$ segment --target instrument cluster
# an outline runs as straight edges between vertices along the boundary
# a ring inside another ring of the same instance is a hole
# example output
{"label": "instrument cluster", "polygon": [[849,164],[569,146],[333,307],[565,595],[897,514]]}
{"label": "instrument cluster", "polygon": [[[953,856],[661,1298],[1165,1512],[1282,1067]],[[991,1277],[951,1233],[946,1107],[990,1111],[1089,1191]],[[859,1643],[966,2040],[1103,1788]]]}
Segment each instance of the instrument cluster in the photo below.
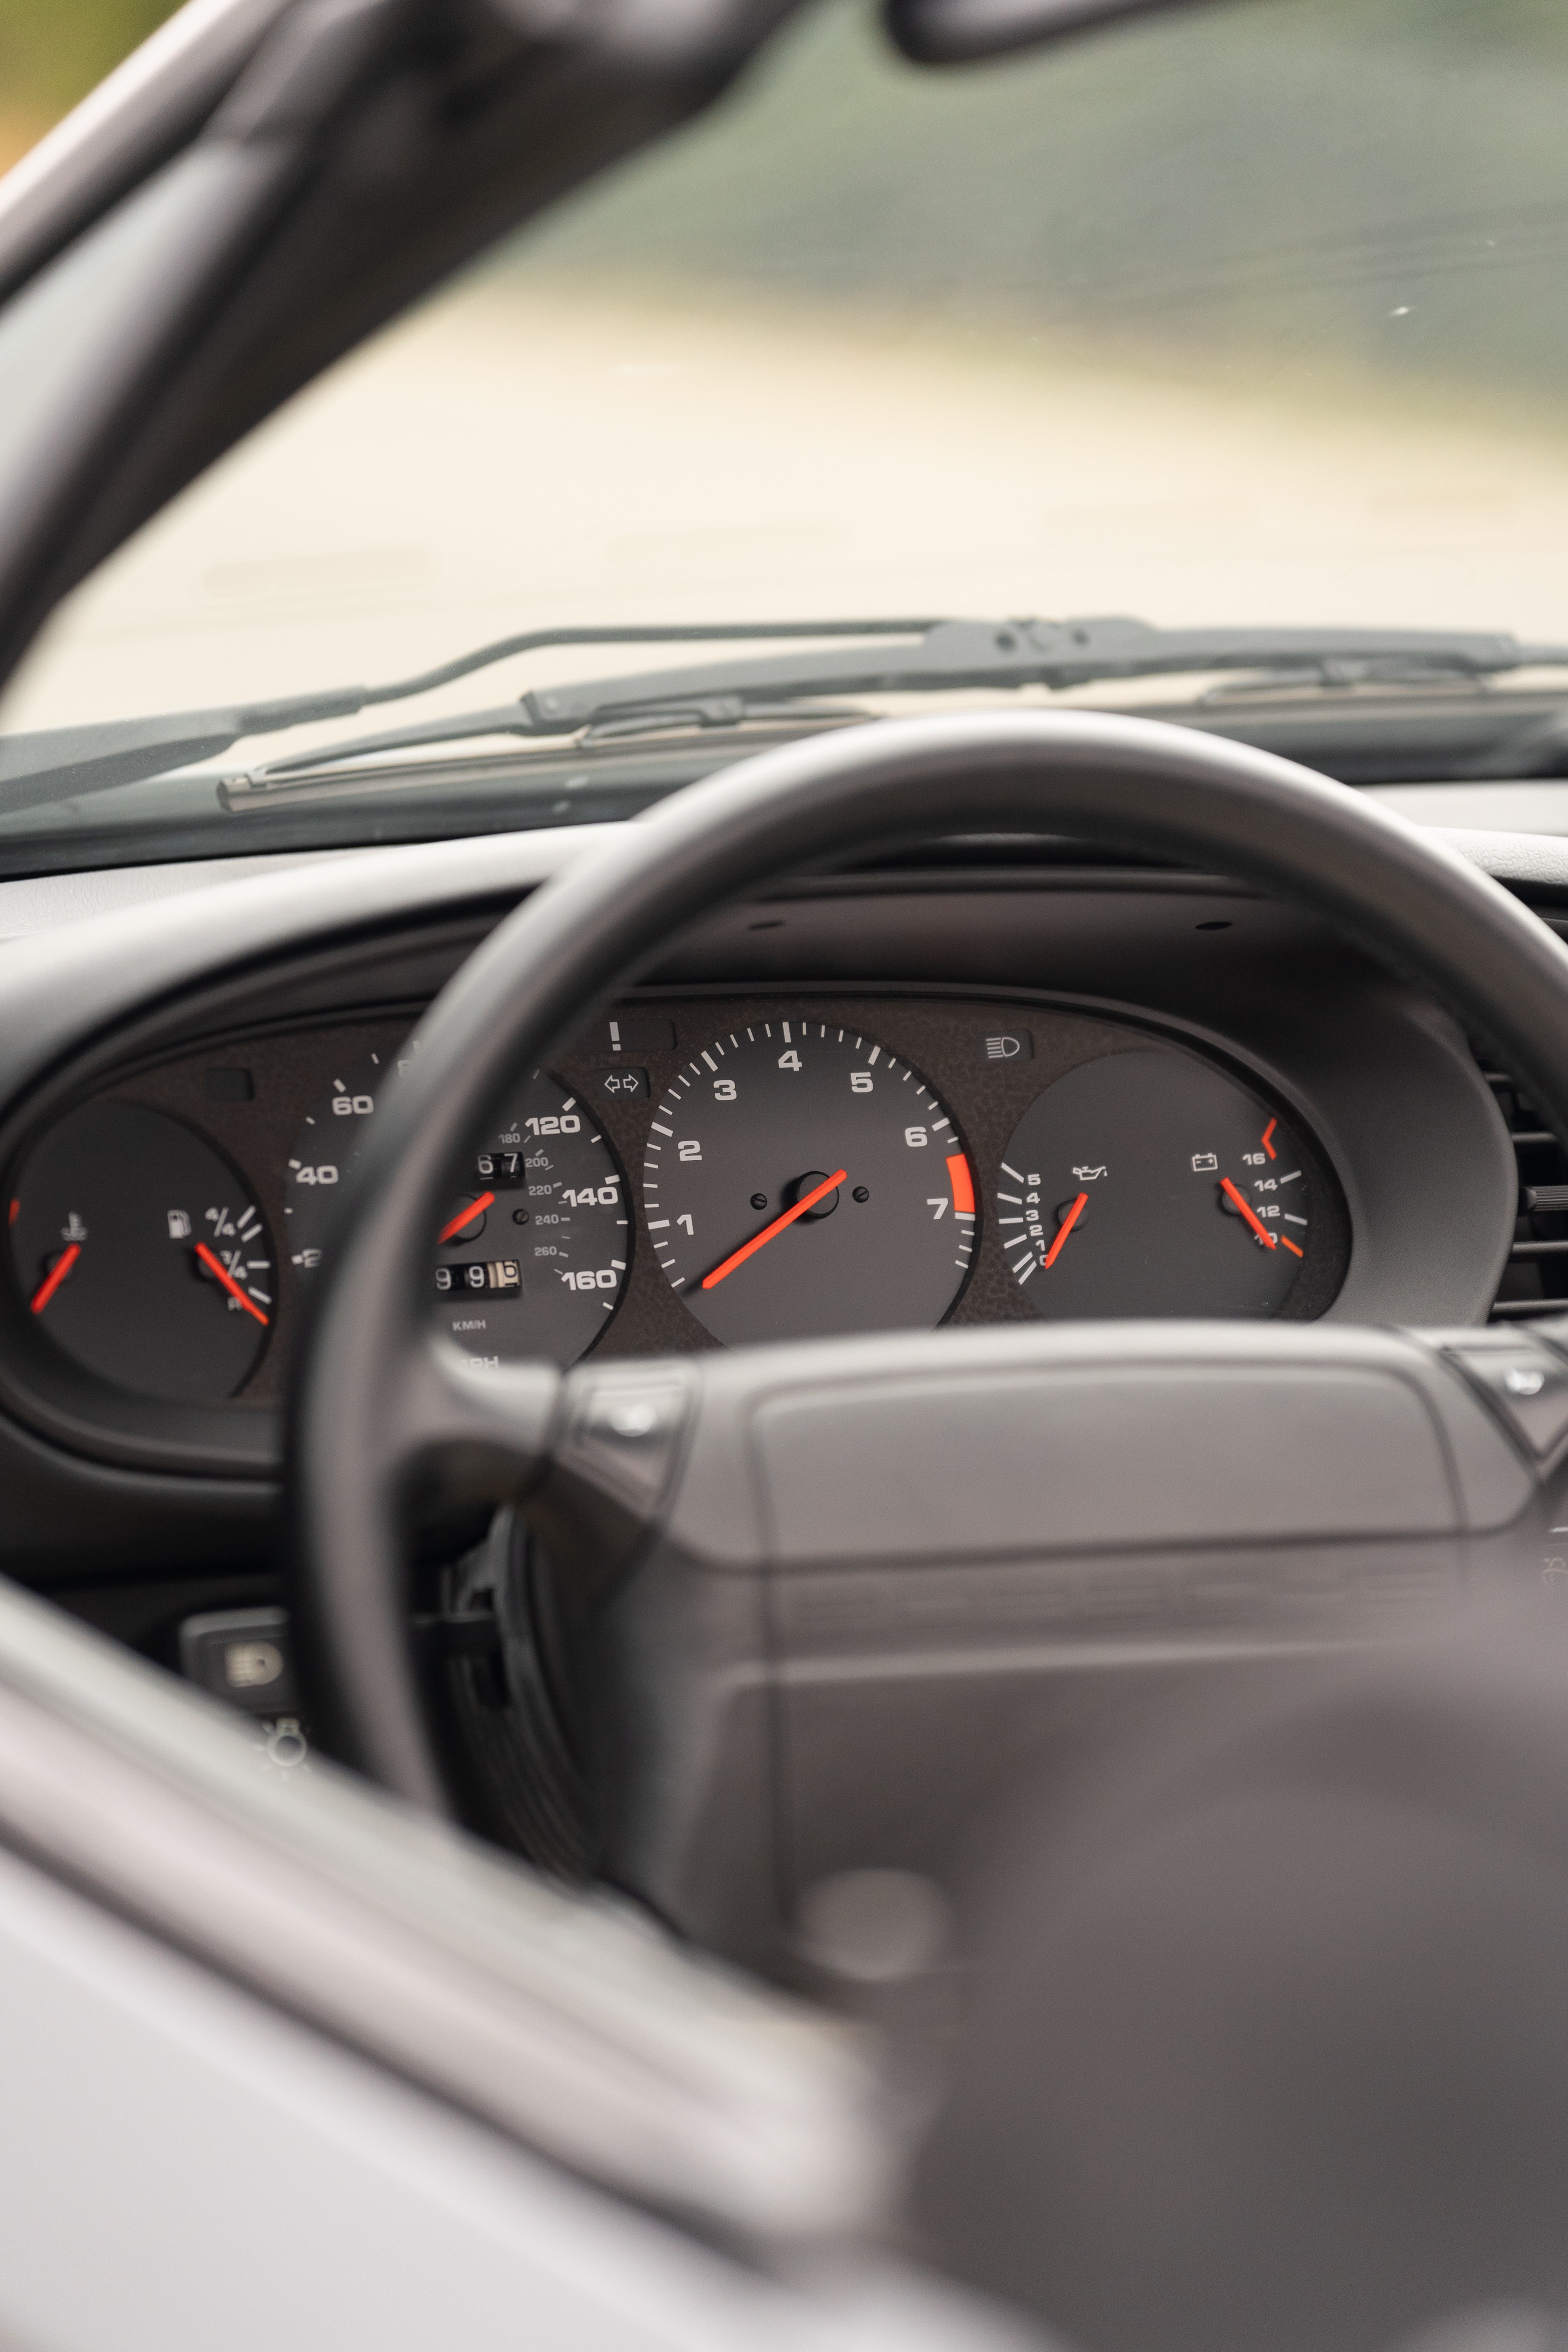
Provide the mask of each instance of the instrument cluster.
{"label": "instrument cluster", "polygon": [[[1207,1042],[1052,1004],[908,992],[721,996],[711,991],[627,1004],[517,1084],[453,1170],[451,1195],[431,1242],[431,1320],[471,1360],[651,1352],[954,1323],[1119,1317],[1311,1318],[1329,1307],[1349,1263],[1349,1217],[1328,1160],[1303,1123],[1253,1072]],[[55,1348],[79,1369],[135,1395],[181,1403],[277,1398],[301,1298],[331,1249],[337,1202],[415,1044],[410,1015],[245,1037],[129,1074],[47,1128],[11,1172],[10,1259],[24,1307]]]}

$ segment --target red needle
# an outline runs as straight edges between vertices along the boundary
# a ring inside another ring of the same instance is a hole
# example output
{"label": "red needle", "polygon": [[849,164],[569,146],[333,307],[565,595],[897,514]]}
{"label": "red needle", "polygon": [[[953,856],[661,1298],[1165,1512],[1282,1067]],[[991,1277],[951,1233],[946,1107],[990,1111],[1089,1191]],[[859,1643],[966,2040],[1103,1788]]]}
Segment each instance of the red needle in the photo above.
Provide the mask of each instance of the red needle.
{"label": "red needle", "polygon": [[195,1246],[195,1255],[209,1270],[237,1304],[264,1326],[268,1325],[268,1318],[248,1297],[207,1244],[199,1242]]}
{"label": "red needle", "polygon": [[1277,1247],[1277,1237],[1268,1231],[1230,1178],[1222,1179],[1221,1189],[1227,1195],[1260,1241],[1270,1249]]}
{"label": "red needle", "polygon": [[1088,1202],[1089,1197],[1086,1192],[1081,1192],[1059,1227],[1057,1236],[1043,1261],[1044,1269],[1050,1269]]}
{"label": "red needle", "polygon": [[773,1238],[847,1181],[847,1171],[842,1169],[826,1179],[740,1248],[704,1278],[701,1286],[705,1290],[714,1287]]}
{"label": "red needle", "polygon": [[494,1203],[496,1196],[493,1191],[483,1193],[450,1219],[437,1236],[437,1245],[444,1245],[464,1228],[478,1218]]}
{"label": "red needle", "polygon": [[31,1312],[40,1315],[71,1270],[81,1253],[81,1244],[73,1243],[66,1250],[47,1276],[31,1301]]}

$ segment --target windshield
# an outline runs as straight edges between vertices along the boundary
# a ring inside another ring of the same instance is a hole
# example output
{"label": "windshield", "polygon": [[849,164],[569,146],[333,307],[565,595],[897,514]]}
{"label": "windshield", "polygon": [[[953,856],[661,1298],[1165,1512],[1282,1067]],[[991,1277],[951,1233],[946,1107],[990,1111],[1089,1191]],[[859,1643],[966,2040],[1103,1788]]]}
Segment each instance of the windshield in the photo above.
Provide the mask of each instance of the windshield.
{"label": "windshield", "polygon": [[[12,740],[170,713],[229,711],[241,730],[151,731],[131,770],[89,771],[50,741],[0,751],[0,861],[200,854],[547,822],[636,804],[781,733],[939,701],[1092,701],[1156,710],[1277,744],[1359,782],[1562,774],[1568,692],[1568,14],[1556,0],[1255,0],[1135,21],[1055,48],[956,71],[921,70],[890,51],[864,0],[831,0],[794,25],[709,118],[563,207],[331,373],[224,461],[71,596],[10,687],[0,719]],[[1237,657],[1079,677],[963,667],[952,681],[866,657],[813,673],[797,641],[636,643],[634,633],[774,622],[1058,620],[1088,614],[1237,640]],[[346,683],[414,680],[498,641],[626,631],[634,642],[539,645],[367,713],[332,695]],[[1407,639],[1439,630],[1512,639],[1531,657],[1477,667],[1427,660]],[[298,696],[332,707],[263,728],[255,707]],[[547,690],[608,678],[618,696],[568,696],[552,729]],[[1274,659],[1266,632],[1294,631],[1303,658]],[[731,683],[709,694],[689,680],[722,660]]]}

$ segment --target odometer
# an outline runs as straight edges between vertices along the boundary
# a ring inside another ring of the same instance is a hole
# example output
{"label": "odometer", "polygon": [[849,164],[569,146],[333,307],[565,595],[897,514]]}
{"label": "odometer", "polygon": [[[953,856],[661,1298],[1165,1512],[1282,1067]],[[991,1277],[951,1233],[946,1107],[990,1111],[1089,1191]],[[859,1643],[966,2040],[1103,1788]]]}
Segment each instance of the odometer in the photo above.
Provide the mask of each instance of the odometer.
{"label": "odometer", "polygon": [[767,1021],[712,1039],[674,1080],[654,1111],[643,1174],[647,1232],[665,1276],[705,1328],[727,1344],[938,1325],[962,1289],[973,1253],[975,1207],[970,1162],[946,1107],[910,1065],[869,1036],[812,1018]]}

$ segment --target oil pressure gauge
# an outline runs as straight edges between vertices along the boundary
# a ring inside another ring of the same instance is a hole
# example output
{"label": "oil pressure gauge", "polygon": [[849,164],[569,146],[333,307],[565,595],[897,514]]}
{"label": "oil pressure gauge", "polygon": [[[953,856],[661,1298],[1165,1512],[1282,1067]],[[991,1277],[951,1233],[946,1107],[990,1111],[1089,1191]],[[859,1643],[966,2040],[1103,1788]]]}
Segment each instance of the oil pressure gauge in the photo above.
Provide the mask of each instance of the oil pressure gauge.
{"label": "oil pressure gauge", "polygon": [[1021,1119],[1005,1151],[995,1193],[998,1231],[1013,1273],[1037,1313],[1048,1319],[1148,1317],[1268,1318],[1282,1313],[1314,1259],[1314,1181],[1301,1138],[1267,1101],[1193,1055],[1170,1047],[1114,1053],[1073,1069],[1041,1094]]}

